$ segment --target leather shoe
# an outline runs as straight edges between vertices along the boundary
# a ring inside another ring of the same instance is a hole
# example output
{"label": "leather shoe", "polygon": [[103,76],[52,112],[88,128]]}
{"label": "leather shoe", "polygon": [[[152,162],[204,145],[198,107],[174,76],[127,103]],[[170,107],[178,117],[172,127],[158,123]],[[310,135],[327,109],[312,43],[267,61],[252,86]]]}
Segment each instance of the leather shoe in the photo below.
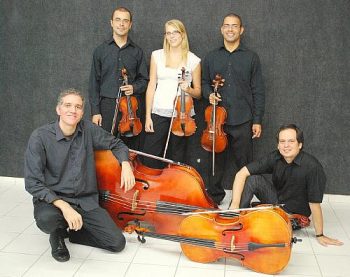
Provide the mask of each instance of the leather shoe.
{"label": "leather shoe", "polygon": [[52,256],[56,261],[63,262],[67,261],[70,259],[70,255],[64,241],[64,234],[65,230],[61,231],[62,230],[56,230],[56,231],[50,234],[49,243],[50,241],[51,248],[51,252]]}

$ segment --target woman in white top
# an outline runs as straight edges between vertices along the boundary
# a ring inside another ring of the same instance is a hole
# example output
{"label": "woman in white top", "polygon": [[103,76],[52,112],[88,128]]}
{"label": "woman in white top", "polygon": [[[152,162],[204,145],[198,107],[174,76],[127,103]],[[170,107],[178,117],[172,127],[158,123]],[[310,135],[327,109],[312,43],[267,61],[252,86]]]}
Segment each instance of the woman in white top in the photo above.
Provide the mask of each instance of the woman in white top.
{"label": "woman in white top", "polygon": [[[167,138],[176,96],[182,90],[188,95],[195,98],[201,98],[201,77],[200,60],[196,55],[189,51],[189,45],[185,27],[181,21],[174,19],[165,23],[165,28],[163,48],[152,52],[150,67],[150,79],[146,93],[146,111],[145,128],[146,134],[144,144],[144,152],[163,157],[163,153]],[[170,144],[170,158],[176,161],[183,162],[186,145],[187,137],[177,137],[172,134]],[[158,168],[162,167],[158,161],[145,158],[144,162],[147,166]],[[185,81],[179,81],[179,75],[181,78],[181,68],[185,67],[186,75]],[[193,110],[190,115],[195,115]]]}

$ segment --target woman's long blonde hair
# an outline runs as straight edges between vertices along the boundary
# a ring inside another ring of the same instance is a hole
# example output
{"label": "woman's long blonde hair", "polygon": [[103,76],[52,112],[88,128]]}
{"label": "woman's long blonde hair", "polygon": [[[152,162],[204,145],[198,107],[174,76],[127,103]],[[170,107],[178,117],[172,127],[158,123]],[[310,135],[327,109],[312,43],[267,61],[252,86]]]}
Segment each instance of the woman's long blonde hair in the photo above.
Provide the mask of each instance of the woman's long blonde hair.
{"label": "woman's long blonde hair", "polygon": [[182,51],[182,62],[187,63],[187,57],[189,50],[189,44],[186,30],[184,25],[181,21],[176,19],[173,19],[166,22],[164,28],[164,36],[163,47],[165,54],[166,61],[165,63],[167,67],[168,65],[169,58],[170,52],[170,45],[167,40],[165,35],[166,29],[167,26],[171,26],[175,28],[178,32],[179,31],[182,37],[181,49]]}

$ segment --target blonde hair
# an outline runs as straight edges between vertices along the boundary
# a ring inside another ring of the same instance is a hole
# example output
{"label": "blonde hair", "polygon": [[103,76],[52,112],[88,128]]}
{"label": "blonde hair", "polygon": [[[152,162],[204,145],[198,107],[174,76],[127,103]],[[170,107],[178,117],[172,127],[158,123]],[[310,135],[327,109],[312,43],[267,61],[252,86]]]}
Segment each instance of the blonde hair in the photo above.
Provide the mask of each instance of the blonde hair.
{"label": "blonde hair", "polygon": [[178,32],[179,31],[182,38],[181,48],[182,52],[182,61],[187,64],[187,57],[189,50],[189,44],[186,30],[184,25],[181,21],[176,19],[173,19],[166,22],[164,28],[164,36],[163,47],[165,55],[166,61],[166,66],[168,66],[169,57],[170,53],[170,46],[169,42],[168,42],[165,34],[167,26],[171,26],[175,28]]}

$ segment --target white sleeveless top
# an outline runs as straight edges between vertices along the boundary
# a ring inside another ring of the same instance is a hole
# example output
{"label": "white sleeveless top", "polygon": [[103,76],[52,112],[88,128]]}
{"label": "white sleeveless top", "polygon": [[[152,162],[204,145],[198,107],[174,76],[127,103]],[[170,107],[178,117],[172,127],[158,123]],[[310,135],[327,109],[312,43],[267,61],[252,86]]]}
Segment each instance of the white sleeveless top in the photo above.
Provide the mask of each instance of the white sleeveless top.
{"label": "white sleeveless top", "polygon": [[[152,52],[153,57],[156,64],[157,71],[157,83],[156,90],[154,96],[152,109],[152,113],[162,116],[166,117],[170,117],[172,116],[174,101],[175,97],[180,94],[181,90],[178,87],[178,81],[179,75],[181,78],[181,70],[182,66],[178,68],[170,68],[165,66],[165,54],[163,49],[159,49]],[[185,68],[186,72],[186,79],[190,84],[192,81],[192,72],[200,62],[200,58],[191,52],[188,52],[187,63]],[[192,111],[190,115],[194,115],[194,111]]]}

